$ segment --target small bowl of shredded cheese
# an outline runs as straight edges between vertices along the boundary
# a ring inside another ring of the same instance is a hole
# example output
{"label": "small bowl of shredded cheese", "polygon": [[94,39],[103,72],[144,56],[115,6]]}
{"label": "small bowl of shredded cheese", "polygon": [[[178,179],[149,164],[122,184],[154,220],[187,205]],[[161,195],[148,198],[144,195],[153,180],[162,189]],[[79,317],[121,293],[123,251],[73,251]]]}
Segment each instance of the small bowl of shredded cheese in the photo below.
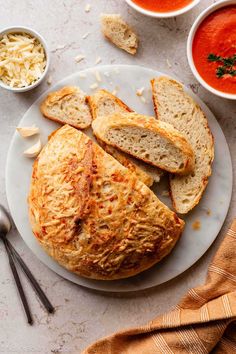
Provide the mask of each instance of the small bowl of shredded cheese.
{"label": "small bowl of shredded cheese", "polygon": [[10,27],[0,31],[0,87],[1,87],[14,92],[24,92],[30,90],[39,85],[46,76],[49,66],[49,52],[45,40],[37,32],[26,27]]}

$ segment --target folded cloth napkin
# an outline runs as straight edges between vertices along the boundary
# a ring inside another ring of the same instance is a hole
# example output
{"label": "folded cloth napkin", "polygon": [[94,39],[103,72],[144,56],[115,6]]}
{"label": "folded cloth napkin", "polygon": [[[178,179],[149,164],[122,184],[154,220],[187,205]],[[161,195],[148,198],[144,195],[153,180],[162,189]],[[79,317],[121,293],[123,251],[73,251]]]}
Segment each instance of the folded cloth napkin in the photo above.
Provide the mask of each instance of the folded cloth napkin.
{"label": "folded cloth napkin", "polygon": [[97,342],[85,350],[82,354],[180,354],[188,353],[197,354],[213,353],[222,354],[232,354],[236,353],[236,218],[228,231],[218,251],[209,267],[206,282],[203,286],[198,287],[189,291],[182,300],[173,310],[158,317],[144,326],[119,332]]}

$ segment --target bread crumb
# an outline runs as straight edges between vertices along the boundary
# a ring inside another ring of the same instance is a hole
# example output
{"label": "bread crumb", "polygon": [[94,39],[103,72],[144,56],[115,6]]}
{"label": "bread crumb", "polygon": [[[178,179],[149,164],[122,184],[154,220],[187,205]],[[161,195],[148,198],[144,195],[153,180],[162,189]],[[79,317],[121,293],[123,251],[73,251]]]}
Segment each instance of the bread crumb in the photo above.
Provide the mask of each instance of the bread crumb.
{"label": "bread crumb", "polygon": [[172,66],[169,60],[170,59],[166,59],[167,64],[169,68],[172,68]]}
{"label": "bread crumb", "polygon": [[102,61],[101,57],[97,57],[96,61],[95,62],[96,65],[100,63]]}
{"label": "bread crumb", "polygon": [[197,230],[195,231],[200,230],[201,226],[201,222],[199,220],[195,220],[197,221],[193,222],[192,226],[193,230]]}
{"label": "bread crumb", "polygon": [[206,213],[209,217],[212,213],[210,209],[208,209]]}
{"label": "bread crumb", "polygon": [[95,84],[90,85],[90,89],[94,89],[98,88],[98,83],[93,83]]}
{"label": "bread crumb", "polygon": [[81,78],[86,78],[88,76],[84,73],[80,73],[77,75]]}
{"label": "bread crumb", "polygon": [[146,88],[142,87],[141,88],[136,90],[136,95],[140,97],[141,96],[142,96],[145,89]]}
{"label": "bread crumb", "polygon": [[146,103],[147,102],[145,98],[146,97],[141,96],[140,99],[143,103]]}
{"label": "bread crumb", "polygon": [[50,74],[47,79],[47,84],[50,85],[52,84],[52,77]]}
{"label": "bread crumb", "polygon": [[104,74],[106,77],[110,77],[110,73],[108,72],[104,72]]}
{"label": "bread crumb", "polygon": [[85,56],[83,55],[79,55],[75,57],[75,61],[78,63],[85,59]]}
{"label": "bread crumb", "polygon": [[82,39],[86,39],[90,34],[90,32],[85,33],[82,37]]}
{"label": "bread crumb", "polygon": [[102,81],[100,73],[97,71],[95,73],[96,80],[99,82],[101,82]]}
{"label": "bread crumb", "polygon": [[90,12],[91,8],[91,4],[87,4],[85,7],[85,11],[86,13]]}
{"label": "bread crumb", "polygon": [[169,197],[169,191],[167,190],[163,190],[161,194],[163,197]]}

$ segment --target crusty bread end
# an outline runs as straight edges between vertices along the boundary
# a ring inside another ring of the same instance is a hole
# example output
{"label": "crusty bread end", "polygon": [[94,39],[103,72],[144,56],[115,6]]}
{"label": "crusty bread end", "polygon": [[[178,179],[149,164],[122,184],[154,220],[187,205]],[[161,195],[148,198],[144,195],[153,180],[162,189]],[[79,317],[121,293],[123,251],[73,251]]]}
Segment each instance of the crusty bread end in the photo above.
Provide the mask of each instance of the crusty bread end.
{"label": "crusty bread end", "polygon": [[68,124],[76,128],[80,129],[84,129],[90,126],[92,119],[86,96],[78,87],[68,86],[54,92],[51,92],[41,104],[40,109],[43,115],[47,118],[62,124]]}
{"label": "crusty bread end", "polygon": [[119,14],[102,14],[101,19],[102,31],[105,37],[118,47],[133,55],[136,54],[138,46],[138,37],[129,26],[121,17]]}

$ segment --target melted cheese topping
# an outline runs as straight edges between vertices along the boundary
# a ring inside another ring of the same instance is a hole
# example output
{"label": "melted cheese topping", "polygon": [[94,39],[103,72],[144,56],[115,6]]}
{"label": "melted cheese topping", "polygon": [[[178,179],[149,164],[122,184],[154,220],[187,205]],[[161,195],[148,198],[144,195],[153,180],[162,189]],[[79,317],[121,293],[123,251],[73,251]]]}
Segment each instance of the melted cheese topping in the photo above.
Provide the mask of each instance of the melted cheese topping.
{"label": "melted cheese topping", "polygon": [[18,33],[16,34],[11,33],[3,35],[0,41],[0,78],[7,86],[18,88],[29,86],[41,78],[46,66],[46,57],[44,49],[42,45],[37,38],[35,38],[25,33]]}

